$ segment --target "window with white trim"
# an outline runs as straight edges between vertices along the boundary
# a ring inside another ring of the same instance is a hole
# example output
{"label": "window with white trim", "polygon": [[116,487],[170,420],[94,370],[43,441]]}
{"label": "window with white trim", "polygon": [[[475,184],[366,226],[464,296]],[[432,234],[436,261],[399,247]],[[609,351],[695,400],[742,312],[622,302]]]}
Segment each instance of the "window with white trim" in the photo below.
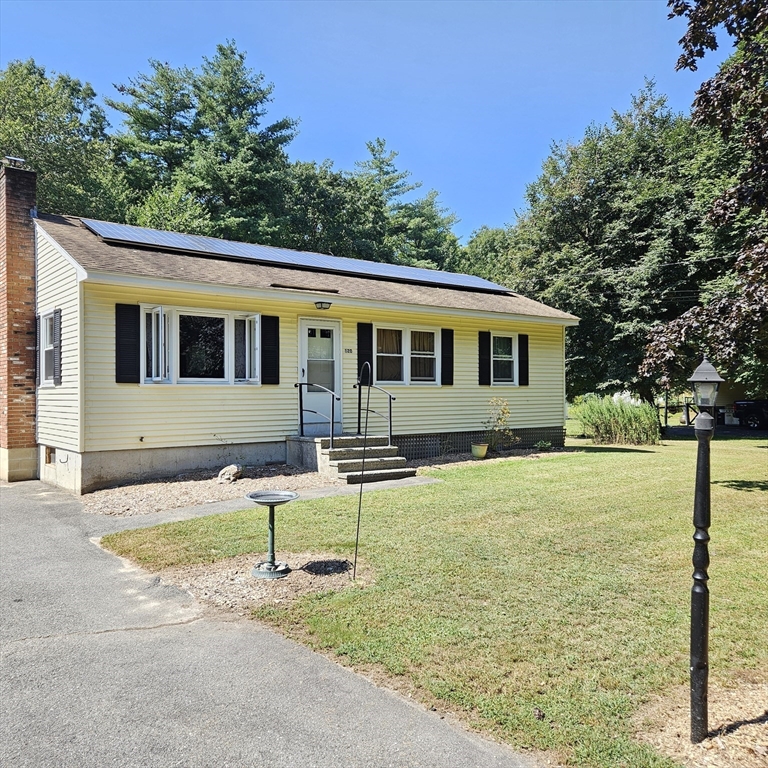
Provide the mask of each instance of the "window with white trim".
{"label": "window with white trim", "polygon": [[221,312],[173,307],[142,307],[143,363],[143,383],[259,383],[259,316],[230,312]]}
{"label": "window with white trim", "polygon": [[243,317],[235,317],[234,322],[234,377],[236,381],[245,381],[258,382],[259,375],[258,316],[251,315]]}
{"label": "window with white trim", "polygon": [[376,327],[376,363],[375,380],[381,383],[438,383],[438,333],[432,330]]}
{"label": "window with white trim", "polygon": [[41,347],[40,362],[41,369],[40,374],[40,383],[53,383],[54,379],[55,341],[54,314],[50,313],[42,316],[40,320],[41,336],[40,349]]}
{"label": "window with white trim", "polygon": [[404,382],[403,335],[402,330],[387,328],[377,328],[376,378],[380,381],[387,382]]}
{"label": "window with white trim", "polygon": [[168,318],[161,307],[155,307],[145,313],[145,379],[149,381],[167,381],[169,377],[168,332]]}
{"label": "window with white trim", "polygon": [[492,379],[494,384],[515,384],[515,336],[503,336],[493,334],[492,339]]}
{"label": "window with white trim", "polygon": [[415,382],[436,382],[436,333],[431,331],[411,330],[410,335],[410,381]]}
{"label": "window with white trim", "polygon": [[222,381],[227,379],[226,364],[226,317],[194,313],[178,312],[177,317],[177,331],[176,335],[178,354],[178,380],[213,380]]}

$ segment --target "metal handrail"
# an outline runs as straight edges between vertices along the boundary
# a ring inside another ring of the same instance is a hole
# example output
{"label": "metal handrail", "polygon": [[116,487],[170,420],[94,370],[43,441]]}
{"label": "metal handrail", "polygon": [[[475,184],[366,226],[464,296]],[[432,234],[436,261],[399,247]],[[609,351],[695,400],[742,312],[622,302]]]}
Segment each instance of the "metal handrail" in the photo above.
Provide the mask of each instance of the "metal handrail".
{"label": "metal handrail", "polygon": [[[372,413],[387,420],[388,424],[388,445],[392,446],[392,404],[397,398],[386,390],[376,385],[370,383],[362,384],[363,374],[367,365],[368,371],[367,382],[371,381],[372,375],[370,363],[366,361],[361,367],[357,382],[353,387],[358,390],[358,401],[357,428],[358,434],[361,434],[361,416],[363,411],[369,414]],[[385,415],[373,409],[368,408],[362,409],[362,386],[376,389],[387,395],[388,399],[388,415]]]}
{"label": "metal handrail", "polygon": [[[300,434],[304,438],[304,413],[313,413],[329,421],[330,426],[329,431],[329,436],[330,440],[329,445],[330,449],[333,449],[334,428],[335,418],[335,402],[341,399],[335,392],[326,388],[321,385],[313,384],[309,382],[296,382],[294,387],[299,389]],[[310,409],[305,409],[303,405],[303,388],[310,386],[318,388],[331,395],[331,414],[330,418],[323,413]]]}

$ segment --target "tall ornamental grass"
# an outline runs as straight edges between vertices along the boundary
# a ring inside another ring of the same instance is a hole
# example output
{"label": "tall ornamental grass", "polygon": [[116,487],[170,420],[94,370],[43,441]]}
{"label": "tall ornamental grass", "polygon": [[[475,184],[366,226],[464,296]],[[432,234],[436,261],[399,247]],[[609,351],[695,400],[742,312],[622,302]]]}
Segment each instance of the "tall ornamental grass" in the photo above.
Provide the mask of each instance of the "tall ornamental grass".
{"label": "tall ornamental grass", "polygon": [[620,400],[616,401],[608,395],[602,398],[595,395],[584,397],[572,410],[573,416],[581,422],[584,433],[593,439],[595,444],[618,444],[649,445],[658,444],[660,437],[660,428],[656,410],[652,405],[645,403],[637,405]]}

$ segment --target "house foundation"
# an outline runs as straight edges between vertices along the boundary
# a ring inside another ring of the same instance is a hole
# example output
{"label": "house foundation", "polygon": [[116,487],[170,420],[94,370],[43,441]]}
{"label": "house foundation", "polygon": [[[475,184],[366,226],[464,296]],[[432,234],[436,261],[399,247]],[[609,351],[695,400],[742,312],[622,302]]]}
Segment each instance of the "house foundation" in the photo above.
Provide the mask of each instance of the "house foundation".
{"label": "house foundation", "polygon": [[176,476],[183,473],[201,469],[219,470],[230,464],[238,464],[246,466],[260,466],[273,463],[286,463],[286,446],[284,441],[276,442],[144,449],[80,453],[59,448],[40,446],[34,462],[39,461],[41,480],[78,494],[82,494],[113,486]]}

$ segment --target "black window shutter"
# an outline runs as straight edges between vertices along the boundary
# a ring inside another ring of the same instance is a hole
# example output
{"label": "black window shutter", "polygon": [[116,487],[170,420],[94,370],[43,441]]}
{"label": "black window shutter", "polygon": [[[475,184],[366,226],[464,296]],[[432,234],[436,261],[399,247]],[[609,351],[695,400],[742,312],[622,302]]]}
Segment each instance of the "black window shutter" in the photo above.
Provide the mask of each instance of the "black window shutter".
{"label": "black window shutter", "polygon": [[140,307],[136,305],[115,304],[115,379],[116,383],[139,383],[141,370],[140,349]]}
{"label": "black window shutter", "polygon": [[526,334],[518,334],[518,362],[519,386],[529,386],[529,336]]}
{"label": "black window shutter", "polygon": [[279,327],[279,316],[261,316],[261,380],[264,385],[280,385],[280,350]]}
{"label": "black window shutter", "polygon": [[367,372],[363,379],[362,372],[363,365],[367,362],[371,367],[371,375],[373,364],[373,324],[367,323],[357,323],[357,373],[360,378],[361,383],[365,385],[371,385],[372,381]]}
{"label": "black window shutter", "polygon": [[478,334],[478,362],[479,366],[478,373],[478,384],[482,386],[491,386],[491,333],[487,331],[480,331]]}
{"label": "black window shutter", "polygon": [[36,345],[35,350],[36,386],[40,387],[41,379],[41,319],[38,314],[36,317]]}
{"label": "black window shutter", "polygon": [[55,386],[60,386],[62,382],[61,359],[61,309],[55,309],[53,315],[53,382]]}
{"label": "black window shutter", "polygon": [[441,385],[453,385],[454,381],[454,333],[453,329],[441,329]]}

